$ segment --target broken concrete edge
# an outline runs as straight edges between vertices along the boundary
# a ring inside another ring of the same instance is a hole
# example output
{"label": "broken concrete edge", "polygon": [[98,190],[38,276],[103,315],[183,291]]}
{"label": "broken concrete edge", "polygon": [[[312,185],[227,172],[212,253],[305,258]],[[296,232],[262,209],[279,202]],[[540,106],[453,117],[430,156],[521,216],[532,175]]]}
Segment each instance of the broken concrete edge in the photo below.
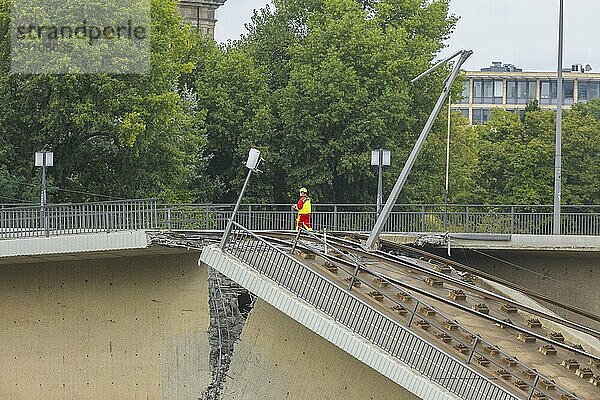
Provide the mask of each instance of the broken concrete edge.
{"label": "broken concrete edge", "polygon": [[447,233],[425,232],[423,233],[412,233],[382,234],[381,239],[398,244],[413,245],[421,247],[431,246],[436,247],[447,247],[449,238],[451,248],[469,248],[483,250],[502,250],[565,251],[600,252],[600,236],[562,235],[545,235],[511,234],[462,233]]}
{"label": "broken concrete edge", "polygon": [[[540,318],[543,322],[544,326],[555,331],[560,331],[566,339],[572,342],[580,342],[589,353],[600,356],[600,340],[588,334],[581,332],[569,327],[565,327],[555,322]],[[547,314],[560,318],[563,318],[526,295],[499,283],[493,282],[483,278],[479,278],[496,291],[520,304]]]}
{"label": "broken concrete edge", "polygon": [[199,265],[204,264],[218,271],[239,284],[263,300],[341,349],[372,368],[420,398],[457,400],[461,398],[452,393],[416,370],[415,370],[348,329],[291,292],[258,273],[242,262],[221,251],[217,246],[212,245],[204,248],[199,261]]}
{"label": "broken concrete edge", "polygon": [[210,317],[209,336],[210,354],[209,364],[211,368],[212,381],[201,395],[200,400],[220,400],[222,395],[224,385],[233,355],[235,344],[240,338],[246,319],[241,313],[238,306],[238,296],[247,290],[212,268],[208,268],[208,288]]}

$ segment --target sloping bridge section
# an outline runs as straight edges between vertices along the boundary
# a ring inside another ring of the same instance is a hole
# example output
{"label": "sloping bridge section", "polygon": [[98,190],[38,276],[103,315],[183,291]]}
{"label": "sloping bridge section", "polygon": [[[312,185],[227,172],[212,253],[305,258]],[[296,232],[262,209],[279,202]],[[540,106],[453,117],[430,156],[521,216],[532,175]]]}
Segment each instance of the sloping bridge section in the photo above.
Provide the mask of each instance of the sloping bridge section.
{"label": "sloping bridge section", "polygon": [[[340,322],[315,308],[310,304],[297,298],[292,292],[278,288],[267,278],[230,256],[221,252],[215,245],[204,249],[201,261],[237,282],[268,303],[345,351],[423,399],[461,399],[443,388],[436,385],[432,385],[426,377],[403,365],[396,359],[383,351],[374,348],[370,342],[341,326]],[[415,363],[425,364],[430,362],[430,358],[421,358],[419,352],[405,347]],[[403,346],[410,346],[419,340],[415,337],[411,337]],[[355,319],[356,324],[363,322],[368,315],[363,314]],[[377,329],[372,322],[364,328],[372,330]],[[320,305],[330,299],[324,296]],[[438,364],[429,364],[433,369]],[[312,293],[319,294],[319,290]],[[392,340],[390,335],[387,340]]]}
{"label": "sloping bridge section", "polygon": [[[598,385],[593,382],[600,359],[587,351],[597,345],[598,332],[518,303],[474,284],[476,278],[467,274],[459,279],[449,266],[416,259],[402,263],[403,258],[361,251],[359,247],[341,246],[342,240],[306,233],[311,238],[290,240],[290,235],[265,232],[258,235],[237,224],[237,229],[222,249],[215,245],[204,248],[200,261],[219,271],[293,319],[421,398],[428,399],[593,399],[598,395]],[[575,343],[567,331],[581,334]],[[435,266],[437,271],[424,271]]]}
{"label": "sloping bridge section", "polygon": [[456,359],[412,332],[396,321],[309,267],[280,248],[245,230],[236,234],[223,251],[216,246],[209,246],[204,249],[200,260],[246,288],[278,309],[416,395],[425,399],[520,399],[466,364]]}

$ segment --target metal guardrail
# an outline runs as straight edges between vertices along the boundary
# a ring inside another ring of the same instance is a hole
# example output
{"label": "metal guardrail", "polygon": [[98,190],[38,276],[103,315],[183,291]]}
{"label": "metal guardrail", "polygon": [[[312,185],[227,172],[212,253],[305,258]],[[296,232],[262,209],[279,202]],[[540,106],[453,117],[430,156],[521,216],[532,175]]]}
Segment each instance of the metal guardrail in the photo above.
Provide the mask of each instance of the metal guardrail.
{"label": "metal guardrail", "polygon": [[[398,322],[356,297],[352,293],[308,268],[288,254],[242,226],[236,223],[236,228],[225,245],[225,251],[248,264],[256,270],[311,304],[351,330],[428,377],[443,387],[465,399],[479,400],[484,399],[509,400],[518,399],[515,395],[478,373],[469,366],[413,333]],[[412,315],[416,315],[416,308]]]}
{"label": "metal guardrail", "polygon": [[[229,204],[195,204],[187,205],[159,204],[154,200],[128,200],[108,202],[71,204],[51,204],[43,208],[38,205],[20,205],[6,204],[0,205],[0,238],[8,238],[73,234],[119,230],[144,229],[185,230],[190,229],[223,230],[235,205]],[[383,232],[390,233],[434,232],[515,234],[552,235],[552,206],[516,205],[449,205],[446,213],[444,205],[428,204],[418,205],[400,204],[395,206]],[[313,208],[312,221],[314,228],[320,230],[369,232],[374,225],[376,220],[376,206],[369,204],[315,204]],[[295,214],[290,204],[242,204],[236,221],[252,230],[291,230],[295,228]],[[563,234],[600,236],[600,206],[563,206],[561,221]]]}
{"label": "metal guardrail", "polygon": [[[512,234],[552,235],[553,206],[515,205],[450,205],[446,214],[444,205],[429,204],[419,205],[400,204],[395,206],[384,229],[386,233],[446,232],[461,233]],[[377,218],[375,205],[363,204],[315,204],[311,219],[314,228],[320,230],[369,232],[373,227]],[[165,229],[179,227],[183,229],[224,229],[234,205],[222,204],[220,205],[159,205],[159,220]],[[295,214],[289,204],[248,204],[242,206],[237,215],[237,222],[253,230],[293,230],[295,226]],[[600,236],[600,206],[563,206],[561,221],[563,235],[573,235]]]}
{"label": "metal guardrail", "polygon": [[0,207],[0,238],[12,238],[50,236],[125,230],[156,229],[157,225],[157,205],[155,200],[129,200],[109,202],[72,204],[52,204],[45,207],[37,206],[6,206]]}

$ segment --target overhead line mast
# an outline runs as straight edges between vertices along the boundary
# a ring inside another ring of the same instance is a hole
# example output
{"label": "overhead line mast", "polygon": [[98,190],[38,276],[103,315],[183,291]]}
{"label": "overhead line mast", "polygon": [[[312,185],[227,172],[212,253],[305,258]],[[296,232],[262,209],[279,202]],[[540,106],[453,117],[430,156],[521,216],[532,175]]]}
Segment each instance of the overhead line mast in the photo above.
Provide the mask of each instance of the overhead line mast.
{"label": "overhead line mast", "polygon": [[366,242],[365,247],[369,249],[375,249],[381,232],[387,221],[398,197],[403,187],[421,149],[438,115],[446,100],[462,66],[467,59],[474,53],[470,50],[462,50],[439,62],[412,80],[411,84],[433,72],[456,57],[460,56],[454,65],[452,72],[447,80],[435,106],[428,119],[399,177],[393,189]]}

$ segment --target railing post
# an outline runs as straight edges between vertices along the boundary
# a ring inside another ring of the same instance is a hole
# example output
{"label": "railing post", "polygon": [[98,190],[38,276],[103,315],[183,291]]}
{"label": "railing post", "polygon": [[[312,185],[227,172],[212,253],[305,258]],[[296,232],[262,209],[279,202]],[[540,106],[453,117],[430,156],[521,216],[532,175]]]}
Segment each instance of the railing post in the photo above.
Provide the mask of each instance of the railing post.
{"label": "railing post", "polygon": [[465,233],[470,233],[469,230],[469,206],[466,206],[465,221]]}
{"label": "railing post", "polygon": [[152,204],[153,206],[153,216],[154,220],[152,225],[156,228],[154,229],[159,229],[158,212],[158,205],[156,200],[153,200]]}
{"label": "railing post", "polygon": [[[211,206],[206,206],[205,213],[205,229],[208,230],[209,228],[209,219],[210,211],[209,213],[210,207]],[[218,225],[218,223],[215,217],[215,227],[219,226]],[[216,217],[216,212],[215,215]]]}
{"label": "railing post", "polygon": [[170,206],[169,206],[167,210],[167,227],[168,231],[172,231],[172,210]]}
{"label": "railing post", "polygon": [[352,291],[357,276],[359,271],[359,266],[357,265],[355,269],[352,277],[350,281],[349,287],[349,291]]}
{"label": "railing post", "polygon": [[297,234],[293,243],[293,245],[290,252],[292,254],[294,254],[299,237],[301,233],[302,227],[300,227],[297,232]]}
{"label": "railing post", "polygon": [[108,206],[106,204],[102,207],[101,208],[102,210],[102,214],[104,218],[104,227],[106,232],[108,233],[110,232],[109,223],[109,217]]}
{"label": "railing post", "polygon": [[294,209],[292,207],[290,211],[291,219],[291,230],[293,230],[297,228],[297,225],[294,213]]}
{"label": "railing post", "polygon": [[256,230],[260,228],[253,228],[252,225],[252,206],[250,205],[248,205],[248,229],[252,230]]}
{"label": "railing post", "polygon": [[422,233],[425,232],[425,206],[423,205],[421,205],[421,231]]}
{"label": "railing post", "polygon": [[535,389],[538,383],[540,378],[539,374],[536,374],[536,376],[532,385],[531,390],[528,397],[528,400],[531,400],[535,392]]}
{"label": "railing post", "polygon": [[514,227],[515,219],[514,206],[511,206],[511,234],[514,234]]}
{"label": "railing post", "polygon": [[42,209],[43,217],[42,215],[44,226],[44,233],[46,237],[49,237],[50,236],[49,231],[49,224],[48,207],[45,203],[42,207]]}
{"label": "railing post", "polygon": [[334,232],[338,230],[338,209],[337,205],[334,205],[333,225]]}

